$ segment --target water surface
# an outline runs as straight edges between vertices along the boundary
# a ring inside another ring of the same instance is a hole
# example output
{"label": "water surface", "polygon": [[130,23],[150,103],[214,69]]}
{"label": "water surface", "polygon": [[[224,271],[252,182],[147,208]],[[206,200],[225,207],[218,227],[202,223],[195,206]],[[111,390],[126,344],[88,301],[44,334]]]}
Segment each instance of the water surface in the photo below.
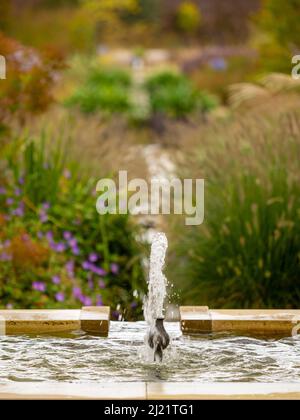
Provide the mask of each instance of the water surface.
{"label": "water surface", "polygon": [[166,328],[172,339],[172,344],[162,364],[145,362],[143,341],[147,328],[144,322],[131,323],[123,322],[112,322],[108,338],[90,336],[79,332],[66,337],[58,336],[0,336],[0,383],[6,383],[29,381],[40,381],[55,382],[59,381],[79,383],[94,382],[150,381],[221,382],[300,382],[300,336],[274,340],[270,340],[224,335],[209,335],[198,338],[182,337],[178,323],[166,323]]}

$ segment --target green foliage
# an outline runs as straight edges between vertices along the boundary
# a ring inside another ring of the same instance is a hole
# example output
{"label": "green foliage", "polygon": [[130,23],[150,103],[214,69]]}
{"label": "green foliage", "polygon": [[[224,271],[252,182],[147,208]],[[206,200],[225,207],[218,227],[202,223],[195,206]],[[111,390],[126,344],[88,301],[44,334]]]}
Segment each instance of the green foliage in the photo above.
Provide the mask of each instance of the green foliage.
{"label": "green foliage", "polygon": [[11,0],[2,0],[0,4],[0,30],[6,30],[9,28],[11,16]]}
{"label": "green foliage", "polygon": [[186,174],[191,178],[199,177],[198,170],[204,168],[206,181],[205,198],[205,219],[202,226],[190,228],[185,227],[181,238],[176,229],[177,251],[169,276],[178,277],[177,286],[181,288],[184,302],[191,304],[205,304],[211,307],[236,308],[276,307],[297,308],[300,295],[299,273],[300,265],[300,166],[298,156],[300,149],[300,133],[298,128],[290,131],[289,126],[297,121],[298,115],[269,118],[256,116],[243,118],[238,125],[231,123],[202,134],[206,141],[194,150],[197,163],[197,172]]}
{"label": "green foliage", "polygon": [[300,0],[291,0],[283,2],[279,0],[264,0],[260,11],[255,18],[255,23],[259,33],[258,44],[261,56],[261,66],[267,71],[274,71],[291,72],[291,56],[297,52],[300,46],[300,34],[298,28],[300,17]]}
{"label": "green foliage", "polygon": [[[53,203],[58,197],[60,186],[60,180],[63,175],[66,157],[65,159],[66,154],[62,149],[61,143],[58,141],[51,145],[51,153],[46,146],[46,138],[44,134],[41,137],[38,147],[35,142],[25,142],[21,140],[20,142],[13,142],[7,153],[7,158],[8,166],[14,176],[14,182],[17,183],[18,179],[22,178],[25,172],[27,177],[24,178],[23,189],[24,193],[29,200],[35,205],[45,202]],[[23,149],[21,154],[18,151],[19,147]]]}
{"label": "green foliage", "polygon": [[197,104],[201,111],[205,113],[211,111],[217,107],[219,103],[218,97],[204,91],[199,91],[197,97]]}
{"label": "green foliage", "polygon": [[129,94],[129,90],[131,83],[130,75],[125,71],[118,69],[98,69],[94,68],[90,72],[84,85],[78,88],[72,96],[66,100],[66,105],[71,106],[78,106],[84,113],[93,113],[99,111],[109,114],[126,112],[130,109]]}
{"label": "green foliage", "polygon": [[204,112],[209,111],[215,107],[217,103],[214,97],[209,95],[204,92],[198,92],[187,78],[183,75],[168,71],[165,71],[154,75],[149,78],[146,83],[146,88],[149,94],[151,108],[153,113],[161,113],[174,118],[180,118],[188,115],[194,111],[199,110]]}
{"label": "green foliage", "polygon": [[195,3],[191,1],[187,0],[179,5],[177,12],[177,24],[178,28],[184,32],[188,33],[192,33],[196,32],[199,28],[201,24],[201,14],[199,9]]}
{"label": "green foliage", "polygon": [[282,46],[291,47],[300,47],[300,34],[297,29],[300,17],[300,0],[290,0],[283,2],[279,0],[264,0],[262,9],[261,9],[256,20],[259,27],[273,38],[277,42]]}
{"label": "green foliage", "polygon": [[160,17],[160,4],[159,0],[138,0],[138,18],[139,18],[148,22],[152,22],[157,23]]}
{"label": "green foliage", "polygon": [[79,169],[66,164],[67,149],[49,147],[49,142],[41,139],[38,143],[27,140],[12,145],[6,153],[6,160],[1,162],[4,171],[1,175],[0,196],[0,305],[17,308],[70,308],[85,305],[110,305],[115,319],[121,316],[130,319],[139,318],[142,312],[142,296],[145,286],[142,264],[142,248],[136,241],[137,227],[133,226],[127,215],[99,215],[96,210],[96,198],[94,192],[96,181],[79,175]]}

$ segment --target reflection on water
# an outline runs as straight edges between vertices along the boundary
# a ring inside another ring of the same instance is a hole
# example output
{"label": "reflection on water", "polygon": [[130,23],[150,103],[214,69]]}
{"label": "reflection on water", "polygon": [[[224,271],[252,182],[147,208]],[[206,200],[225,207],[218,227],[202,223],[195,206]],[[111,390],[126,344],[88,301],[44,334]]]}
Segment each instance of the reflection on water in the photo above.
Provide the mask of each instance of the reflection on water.
{"label": "reflection on water", "polygon": [[224,335],[206,336],[199,338],[182,337],[177,323],[166,323],[166,328],[172,339],[172,344],[167,350],[163,364],[144,362],[144,336],[147,328],[144,322],[133,323],[119,322],[112,322],[109,338],[95,337],[78,333],[63,337],[59,336],[52,337],[38,336],[34,338],[26,336],[0,336],[0,382],[5,383],[13,381],[54,381],[84,382],[159,381],[180,381],[221,382],[225,381],[300,382],[300,337],[268,340]]}

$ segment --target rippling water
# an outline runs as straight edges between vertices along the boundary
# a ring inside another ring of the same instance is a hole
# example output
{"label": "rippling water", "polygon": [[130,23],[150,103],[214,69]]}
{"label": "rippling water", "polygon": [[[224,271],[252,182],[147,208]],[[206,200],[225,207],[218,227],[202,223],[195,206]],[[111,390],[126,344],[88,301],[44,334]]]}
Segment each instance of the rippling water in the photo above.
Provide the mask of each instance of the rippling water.
{"label": "rippling water", "polygon": [[50,382],[61,381],[78,382],[165,381],[194,381],[207,382],[240,381],[277,382],[300,382],[300,336],[276,340],[267,340],[243,337],[218,335],[191,339],[181,336],[178,323],[166,323],[166,328],[173,340],[163,364],[148,363],[144,361],[144,348],[143,341],[147,325],[143,322],[134,323],[112,322],[109,338],[94,337],[78,333],[64,337],[34,336],[0,336],[0,383],[8,383],[14,381],[45,381]]}

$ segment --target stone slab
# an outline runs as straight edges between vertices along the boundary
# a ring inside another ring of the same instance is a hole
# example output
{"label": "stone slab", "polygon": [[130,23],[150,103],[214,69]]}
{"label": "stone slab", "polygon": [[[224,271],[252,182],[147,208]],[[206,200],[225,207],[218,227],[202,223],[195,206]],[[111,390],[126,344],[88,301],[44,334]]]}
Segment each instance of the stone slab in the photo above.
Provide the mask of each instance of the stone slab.
{"label": "stone slab", "polygon": [[210,333],[212,330],[212,322],[210,314],[207,306],[182,306],[178,309],[180,309],[180,319],[181,329],[183,334],[196,334],[200,332],[203,333]]}
{"label": "stone slab", "polygon": [[79,383],[66,383],[62,382],[48,383],[45,382],[41,383],[27,382],[22,384],[14,384],[0,385],[0,400],[7,399],[13,400],[36,399],[64,400],[75,399],[114,399],[118,400],[135,399],[146,399],[146,384],[142,382],[116,383],[111,382],[89,383],[77,384]]}
{"label": "stone slab", "polygon": [[232,383],[228,382],[220,383],[180,382],[123,382],[119,383],[109,382],[87,383],[67,383],[28,382],[24,383],[4,384],[0,385],[0,400],[8,399],[13,400],[36,399],[66,400],[81,399],[136,400],[140,399],[147,400],[167,400],[171,399],[187,400],[192,399],[196,400],[243,399],[250,399],[254,400],[259,399],[300,399],[300,383],[250,383],[240,382]]}
{"label": "stone slab", "polygon": [[83,307],[80,314],[80,325],[82,330],[91,334],[98,334],[102,335],[107,336],[109,331],[110,315],[110,307],[97,307],[91,306],[89,307]]}
{"label": "stone slab", "polygon": [[162,383],[147,383],[147,399],[181,399],[185,400],[192,399],[274,399],[300,399],[300,383],[247,383],[243,382],[231,383],[230,382],[218,383],[181,382],[171,383],[166,382]]}
{"label": "stone slab", "polygon": [[35,310],[31,309],[27,310],[0,310],[0,334],[29,334],[56,333],[73,331],[82,329],[87,332],[92,333],[98,333],[102,335],[107,335],[109,330],[110,307],[84,307],[80,310],[59,310],[51,309]]}
{"label": "stone slab", "polygon": [[212,332],[229,332],[241,334],[248,334],[270,336],[291,336],[299,323],[299,332],[300,330],[300,310],[280,309],[244,309],[222,310],[210,309],[205,310],[205,307],[180,307],[181,325],[183,334],[198,334]]}

